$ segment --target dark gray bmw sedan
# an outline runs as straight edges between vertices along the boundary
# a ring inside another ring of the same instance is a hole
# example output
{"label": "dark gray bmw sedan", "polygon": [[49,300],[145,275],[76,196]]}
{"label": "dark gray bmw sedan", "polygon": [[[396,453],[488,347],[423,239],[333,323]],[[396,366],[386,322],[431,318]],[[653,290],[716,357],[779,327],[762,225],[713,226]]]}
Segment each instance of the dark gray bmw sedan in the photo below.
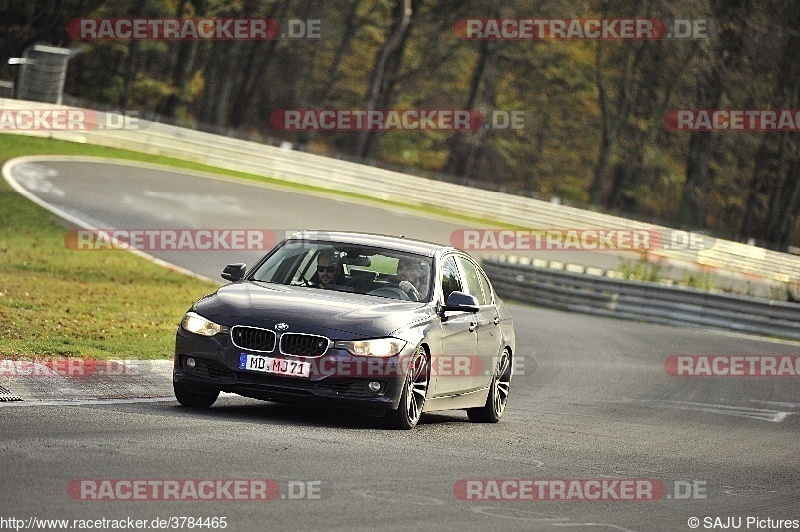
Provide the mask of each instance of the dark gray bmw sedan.
{"label": "dark gray bmw sedan", "polygon": [[479,265],[468,254],[451,247],[402,238],[358,233],[300,232],[281,242],[247,271],[244,264],[228,264],[221,276],[232,283],[197,301],[185,314],[176,335],[173,382],[176,398],[184,406],[204,408],[213,405],[221,391],[277,402],[310,401],[349,408],[368,415],[382,416],[389,428],[411,429],[425,412],[462,408],[475,422],[497,422],[505,411],[514,366],[515,340],[512,318]]}

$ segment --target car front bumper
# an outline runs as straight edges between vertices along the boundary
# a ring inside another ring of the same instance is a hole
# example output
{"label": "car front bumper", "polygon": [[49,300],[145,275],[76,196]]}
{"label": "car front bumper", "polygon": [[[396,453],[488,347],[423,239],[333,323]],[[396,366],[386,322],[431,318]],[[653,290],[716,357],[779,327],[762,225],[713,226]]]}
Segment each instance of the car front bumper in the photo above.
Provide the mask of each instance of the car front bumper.
{"label": "car front bumper", "polygon": [[[173,381],[184,385],[193,391],[218,390],[256,399],[284,402],[309,402],[353,409],[378,415],[397,408],[405,379],[405,372],[398,369],[399,362],[381,367],[375,359],[367,365],[364,357],[355,357],[342,350],[330,349],[323,357],[308,359],[265,353],[245,352],[219,339],[200,337],[179,329],[176,335]],[[299,377],[244,370],[237,368],[240,354],[253,354],[311,362],[312,371],[310,377]],[[378,382],[381,388],[374,392],[367,386],[371,382]],[[195,365],[192,369],[185,363],[189,357],[195,359]]]}

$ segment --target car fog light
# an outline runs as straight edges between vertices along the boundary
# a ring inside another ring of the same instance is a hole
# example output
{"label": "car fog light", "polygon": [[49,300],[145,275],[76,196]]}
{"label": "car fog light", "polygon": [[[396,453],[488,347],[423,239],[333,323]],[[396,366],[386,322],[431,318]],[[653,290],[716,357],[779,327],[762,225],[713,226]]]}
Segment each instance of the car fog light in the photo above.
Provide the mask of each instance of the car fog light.
{"label": "car fog light", "polygon": [[368,383],[368,387],[370,391],[374,392],[378,392],[381,388],[381,384],[376,381],[372,381]]}
{"label": "car fog light", "polygon": [[191,369],[195,368],[196,364],[196,360],[194,358],[190,357],[186,359],[186,363],[187,367]]}

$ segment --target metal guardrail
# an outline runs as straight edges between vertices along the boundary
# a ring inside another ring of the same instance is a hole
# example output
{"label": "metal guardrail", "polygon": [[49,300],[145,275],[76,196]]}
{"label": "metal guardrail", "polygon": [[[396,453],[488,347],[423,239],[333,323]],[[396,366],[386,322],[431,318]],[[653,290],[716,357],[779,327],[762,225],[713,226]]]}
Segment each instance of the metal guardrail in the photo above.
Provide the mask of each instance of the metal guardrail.
{"label": "metal guardrail", "polygon": [[[474,189],[456,184],[436,181],[364,165],[163,124],[150,122],[139,129],[101,129],[86,131],[64,131],[24,132],[30,134],[167,156],[232,170],[279,178],[287,181],[370,196],[425,207],[444,208],[453,212],[494,222],[533,229],[643,229],[670,234],[672,229],[595,212],[504,193]],[[668,260],[674,264],[689,263],[782,282],[800,283],[800,257],[743,244],[703,236],[709,244],[700,250],[678,249],[655,249],[648,253]],[[65,108],[60,106],[0,98],[0,109]],[[106,113],[98,112],[101,124]]]}
{"label": "metal guardrail", "polygon": [[507,298],[543,306],[598,315],[673,325],[718,329],[800,340],[800,304],[780,302],[742,296],[709,292],[688,288],[663,285],[608,277],[607,272],[583,273],[540,267],[514,257],[484,258],[482,265],[500,295]]}

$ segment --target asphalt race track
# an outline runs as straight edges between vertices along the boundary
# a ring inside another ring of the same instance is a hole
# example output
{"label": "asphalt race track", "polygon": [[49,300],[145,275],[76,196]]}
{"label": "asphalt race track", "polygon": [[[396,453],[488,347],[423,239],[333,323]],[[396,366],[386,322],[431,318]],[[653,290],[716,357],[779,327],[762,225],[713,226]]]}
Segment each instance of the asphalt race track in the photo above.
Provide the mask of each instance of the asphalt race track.
{"label": "asphalt race track", "polygon": [[[471,222],[456,222],[434,217],[422,217],[419,211],[387,210],[380,202],[354,203],[341,200],[343,196],[298,194],[295,190],[261,186],[253,182],[245,189],[227,180],[198,178],[199,174],[159,167],[155,169],[100,161],[89,162],[31,161],[13,166],[14,179],[24,188],[68,215],[74,215],[98,229],[225,229],[264,230],[278,239],[299,229],[342,230],[377,232],[449,244],[454,231],[477,228]],[[148,253],[169,262],[190,266],[191,270],[216,280],[226,263],[239,261],[251,263],[264,252],[212,252],[155,250]],[[612,269],[619,266],[620,258],[635,259],[639,256],[633,252],[584,251],[536,251],[536,257]],[[532,255],[529,251],[514,251],[519,255]]]}
{"label": "asphalt race track", "polygon": [[[690,518],[699,518],[699,528],[755,530],[800,528],[800,382],[797,377],[669,377],[663,363],[671,355],[800,355],[798,344],[716,332],[621,321],[512,304],[517,332],[517,368],[505,417],[496,425],[471,424],[463,412],[426,415],[412,432],[388,431],[377,428],[375,421],[338,412],[265,403],[224,394],[212,409],[200,412],[182,408],[173,400],[0,403],[0,530],[14,527],[6,519],[113,519],[226,518],[226,530],[246,531],[298,529],[379,530],[690,530]],[[14,177],[30,192],[68,214],[100,228],[267,228],[277,231],[305,228],[365,230],[447,242],[452,231],[465,225],[336,198],[231,181],[205,179],[185,173],[100,163],[39,161],[15,167]],[[270,500],[112,500],[88,500],[105,485],[126,486],[136,480],[154,483],[177,479],[213,482],[268,480]],[[612,487],[598,500],[520,500],[528,480],[538,487],[605,485],[663,486],[665,491],[649,498],[646,491],[636,500],[615,500]],[[214,279],[228,262],[252,262],[260,251],[149,251],[153,255]],[[595,254],[574,261],[616,264],[616,258]],[[167,373],[159,390],[170,387]]]}

